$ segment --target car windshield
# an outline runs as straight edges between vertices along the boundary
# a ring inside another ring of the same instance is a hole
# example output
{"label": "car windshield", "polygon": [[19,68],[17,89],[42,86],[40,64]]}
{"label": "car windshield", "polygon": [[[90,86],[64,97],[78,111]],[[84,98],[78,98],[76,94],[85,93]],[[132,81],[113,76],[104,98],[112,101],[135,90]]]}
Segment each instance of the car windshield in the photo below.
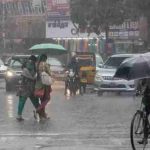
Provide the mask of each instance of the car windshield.
{"label": "car windshield", "polygon": [[12,68],[21,68],[22,66],[22,62],[19,60],[12,59],[10,62],[9,66]]}
{"label": "car windshield", "polygon": [[102,57],[97,55],[96,58],[96,66],[99,66],[99,64],[103,64],[103,61]]}
{"label": "car windshield", "polygon": [[7,63],[9,67],[10,66],[12,68],[21,68],[24,63],[26,63],[26,62],[28,58],[28,56],[26,57],[13,57],[9,59]]}
{"label": "car windshield", "polygon": [[121,63],[126,59],[130,57],[110,57],[106,62],[104,65],[105,68],[118,68]]}
{"label": "car windshield", "polygon": [[62,66],[61,62],[59,60],[52,58],[48,58],[47,61],[47,63],[51,65],[52,66]]}

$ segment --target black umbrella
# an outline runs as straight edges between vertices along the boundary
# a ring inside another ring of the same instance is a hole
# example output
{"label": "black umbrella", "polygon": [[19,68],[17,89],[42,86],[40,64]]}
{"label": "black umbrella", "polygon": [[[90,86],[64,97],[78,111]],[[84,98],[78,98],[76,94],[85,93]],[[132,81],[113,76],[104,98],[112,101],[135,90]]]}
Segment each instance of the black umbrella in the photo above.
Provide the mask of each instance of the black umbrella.
{"label": "black umbrella", "polygon": [[150,53],[145,53],[143,54],[139,54],[139,55],[132,58],[130,58],[121,63],[121,64],[117,70],[114,76],[114,77],[119,78],[125,79],[128,80],[139,79],[146,78],[150,78]]}

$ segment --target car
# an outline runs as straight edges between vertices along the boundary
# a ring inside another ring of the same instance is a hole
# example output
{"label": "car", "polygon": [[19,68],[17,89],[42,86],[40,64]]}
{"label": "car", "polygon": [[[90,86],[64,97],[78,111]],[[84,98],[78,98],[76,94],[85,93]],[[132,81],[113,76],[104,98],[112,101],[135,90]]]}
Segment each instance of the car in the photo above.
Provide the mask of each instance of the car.
{"label": "car", "polygon": [[0,60],[0,77],[4,77],[5,73],[7,69],[7,67],[2,60],[1,58]]}
{"label": "car", "polygon": [[65,79],[65,65],[58,59],[53,57],[49,57],[47,58],[47,62],[50,66],[50,69],[52,73],[52,77],[56,80],[61,80],[61,81]]}
{"label": "car", "polygon": [[137,56],[139,54],[117,54],[110,56],[103,65],[99,66],[101,67],[97,70],[95,77],[95,90],[97,91],[98,95],[102,95],[104,91],[105,92],[109,92],[110,91],[119,93],[124,91],[125,92],[133,92],[135,89],[135,85],[134,80],[129,81],[122,79],[114,78],[114,75],[117,69],[123,61],[124,61],[129,58]]}
{"label": "car", "polygon": [[96,64],[97,69],[98,67],[98,66],[103,64],[104,62],[103,61],[103,57],[102,59],[101,55],[97,54],[95,54]]}
{"label": "car", "polygon": [[21,76],[22,71],[22,67],[23,63],[25,63],[29,57],[31,55],[15,55],[13,56],[8,58],[7,62],[5,62],[7,66],[7,71],[6,71],[4,76],[6,85],[6,91],[11,91],[13,88],[13,90],[16,89],[16,85],[17,85]]}

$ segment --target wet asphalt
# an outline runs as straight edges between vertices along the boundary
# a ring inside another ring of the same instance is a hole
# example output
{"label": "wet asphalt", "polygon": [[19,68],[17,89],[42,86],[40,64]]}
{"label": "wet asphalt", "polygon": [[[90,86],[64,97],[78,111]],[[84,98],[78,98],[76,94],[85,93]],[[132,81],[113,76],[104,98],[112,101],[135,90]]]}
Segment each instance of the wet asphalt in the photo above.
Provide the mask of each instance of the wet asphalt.
{"label": "wet asphalt", "polygon": [[130,123],[133,115],[138,107],[140,102],[135,100],[131,94],[122,93],[121,95],[117,95],[114,93],[104,93],[104,96],[98,97],[96,93],[92,93],[89,91],[82,96],[78,95],[70,97],[69,94],[66,97],[64,94],[63,83],[55,82],[53,86],[53,91],[51,95],[51,102],[47,105],[46,110],[51,119],[48,120],[38,121],[34,119],[33,114],[34,109],[30,101],[31,100],[27,100],[23,114],[25,120],[21,122],[16,121],[16,117],[18,98],[14,92],[5,92],[5,83],[3,79],[0,79],[0,150],[131,150],[130,137]]}

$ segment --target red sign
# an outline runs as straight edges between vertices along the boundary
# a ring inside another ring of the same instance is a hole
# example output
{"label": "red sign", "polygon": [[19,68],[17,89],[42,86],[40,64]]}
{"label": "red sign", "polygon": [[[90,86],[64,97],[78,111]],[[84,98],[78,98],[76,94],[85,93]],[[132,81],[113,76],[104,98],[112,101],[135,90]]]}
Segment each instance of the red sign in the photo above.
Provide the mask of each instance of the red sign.
{"label": "red sign", "polygon": [[50,15],[54,15],[55,14],[56,16],[56,13],[58,17],[60,15],[63,16],[61,15],[68,16],[69,16],[70,12],[69,14],[70,10],[70,8],[69,1],[67,0],[47,0],[47,11],[48,11]]}

